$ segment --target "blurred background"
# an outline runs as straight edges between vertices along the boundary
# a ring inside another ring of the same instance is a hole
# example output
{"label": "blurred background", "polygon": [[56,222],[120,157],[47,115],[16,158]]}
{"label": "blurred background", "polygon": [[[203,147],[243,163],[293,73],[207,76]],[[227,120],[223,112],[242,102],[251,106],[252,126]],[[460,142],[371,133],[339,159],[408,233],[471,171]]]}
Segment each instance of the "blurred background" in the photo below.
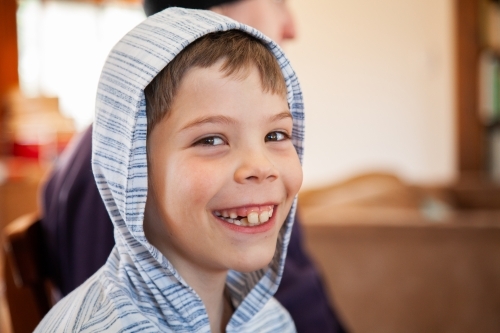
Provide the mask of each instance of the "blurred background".
{"label": "blurred background", "polygon": [[[299,200],[307,247],[323,272],[332,301],[349,329],[354,332],[500,332],[500,96],[500,3],[492,0],[288,0],[297,24],[298,37],[284,47],[300,79],[306,103],[306,138],[303,188]],[[92,123],[95,94],[101,68],[110,49],[125,33],[145,18],[140,0],[43,0],[0,0],[0,226],[4,227],[18,217],[38,210],[37,195],[45,175],[73,135]],[[12,332],[6,299],[1,302],[0,332]]]}

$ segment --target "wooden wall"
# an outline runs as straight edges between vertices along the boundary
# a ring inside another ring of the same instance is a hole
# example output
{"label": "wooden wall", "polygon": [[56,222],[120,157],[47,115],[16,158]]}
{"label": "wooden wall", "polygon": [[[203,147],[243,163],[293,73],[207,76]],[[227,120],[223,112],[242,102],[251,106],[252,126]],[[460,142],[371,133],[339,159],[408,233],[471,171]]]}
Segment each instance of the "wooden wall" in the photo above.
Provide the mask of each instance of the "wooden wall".
{"label": "wooden wall", "polygon": [[17,43],[16,20],[16,13],[17,5],[16,0],[0,0],[0,97],[12,87],[17,87],[19,82],[18,73],[18,54]]}
{"label": "wooden wall", "polygon": [[457,124],[458,171],[462,176],[473,173],[485,173],[487,168],[486,149],[486,134],[483,126],[480,122],[477,109],[478,93],[478,72],[477,67],[480,50],[480,41],[479,0],[456,0],[455,7],[456,55],[456,72]]}

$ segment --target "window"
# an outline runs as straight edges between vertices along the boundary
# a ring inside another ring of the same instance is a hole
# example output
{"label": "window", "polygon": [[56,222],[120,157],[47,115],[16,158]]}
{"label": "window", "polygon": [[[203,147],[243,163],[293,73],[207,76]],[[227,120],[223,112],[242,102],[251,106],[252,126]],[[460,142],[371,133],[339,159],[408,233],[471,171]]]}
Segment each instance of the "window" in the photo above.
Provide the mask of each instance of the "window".
{"label": "window", "polygon": [[58,96],[62,113],[73,118],[78,129],[82,129],[93,121],[95,98],[100,72],[109,51],[121,37],[145,18],[141,5],[137,3],[112,2],[99,4],[83,2],[27,0],[21,0],[19,4],[17,15],[18,26],[19,68],[20,85],[23,93],[29,97],[42,96]]}

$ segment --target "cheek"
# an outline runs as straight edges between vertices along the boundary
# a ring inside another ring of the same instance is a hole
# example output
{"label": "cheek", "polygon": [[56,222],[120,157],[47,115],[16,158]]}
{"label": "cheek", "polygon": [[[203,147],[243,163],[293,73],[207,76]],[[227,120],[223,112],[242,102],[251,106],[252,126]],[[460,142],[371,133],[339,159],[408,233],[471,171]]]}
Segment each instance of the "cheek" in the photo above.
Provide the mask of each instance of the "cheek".
{"label": "cheek", "polygon": [[[262,1],[248,2],[252,7],[246,12],[244,14],[247,18],[245,23],[246,23],[260,31],[275,41],[279,43],[281,40],[282,35],[281,22],[281,15],[277,9],[277,7],[272,1],[268,0],[260,0]],[[255,13],[249,19],[248,12]]]}
{"label": "cheek", "polygon": [[303,171],[298,157],[294,149],[287,157],[283,164],[282,172],[284,183],[288,193],[289,197],[292,198],[298,193],[302,184],[303,178]]}
{"label": "cheek", "polygon": [[301,187],[303,180],[303,172],[302,167],[297,157],[297,161],[295,165],[295,169],[292,175],[291,176],[292,179],[290,180],[292,189],[294,192],[294,196],[298,193]]}
{"label": "cheek", "polygon": [[285,31],[288,20],[285,11],[277,6],[273,4],[269,1],[273,6],[266,14],[266,19],[267,28],[270,32],[269,33],[271,38],[279,44],[283,41]]}
{"label": "cheek", "polygon": [[166,167],[166,174],[167,172],[165,187],[167,195],[173,198],[177,205],[186,206],[205,206],[216,193],[220,181],[217,177],[217,167],[196,160],[179,158],[171,161]]}
{"label": "cheek", "polygon": [[282,36],[282,30],[281,26],[280,21],[268,14],[267,15],[262,17],[261,20],[261,24],[264,28],[263,27],[263,31],[266,35],[279,44],[281,42]]}

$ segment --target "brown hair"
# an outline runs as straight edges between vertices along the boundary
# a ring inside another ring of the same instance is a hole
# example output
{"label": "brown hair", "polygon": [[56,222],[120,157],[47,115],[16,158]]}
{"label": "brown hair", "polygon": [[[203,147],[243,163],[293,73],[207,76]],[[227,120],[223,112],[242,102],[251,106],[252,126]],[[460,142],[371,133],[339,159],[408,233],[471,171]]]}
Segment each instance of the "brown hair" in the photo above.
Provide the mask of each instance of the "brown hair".
{"label": "brown hair", "polygon": [[148,136],[156,124],[162,120],[168,112],[171,106],[176,92],[186,71],[193,67],[209,68],[222,58],[224,60],[221,69],[225,76],[237,75],[237,78],[242,79],[246,78],[252,65],[256,67],[260,75],[263,91],[286,96],[286,84],[277,60],[270,50],[261,41],[246,33],[238,30],[227,31],[210,33],[200,38],[189,45],[176,56],[150,83],[145,89]]}

